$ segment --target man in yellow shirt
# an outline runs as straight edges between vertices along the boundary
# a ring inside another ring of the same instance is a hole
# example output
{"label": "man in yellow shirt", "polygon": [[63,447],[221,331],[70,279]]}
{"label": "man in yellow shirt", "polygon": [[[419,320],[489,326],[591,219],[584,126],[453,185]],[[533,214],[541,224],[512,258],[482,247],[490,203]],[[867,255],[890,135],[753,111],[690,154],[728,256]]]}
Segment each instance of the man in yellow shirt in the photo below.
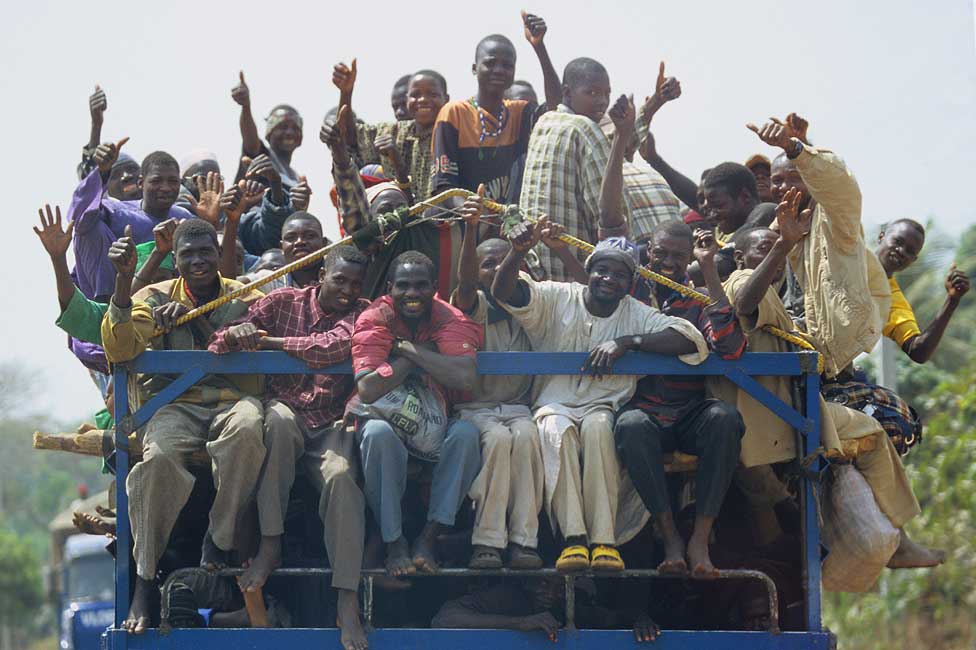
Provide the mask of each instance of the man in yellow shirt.
{"label": "man in yellow shirt", "polygon": [[953,263],[945,280],[946,299],[936,317],[923,332],[920,328],[912,309],[893,274],[905,270],[915,262],[924,244],[926,231],[922,225],[912,219],[899,219],[886,225],[879,234],[876,252],[888,278],[892,294],[891,308],[882,334],[894,341],[916,363],[926,363],[933,355],[962,297],[969,291],[970,285],[968,276]]}

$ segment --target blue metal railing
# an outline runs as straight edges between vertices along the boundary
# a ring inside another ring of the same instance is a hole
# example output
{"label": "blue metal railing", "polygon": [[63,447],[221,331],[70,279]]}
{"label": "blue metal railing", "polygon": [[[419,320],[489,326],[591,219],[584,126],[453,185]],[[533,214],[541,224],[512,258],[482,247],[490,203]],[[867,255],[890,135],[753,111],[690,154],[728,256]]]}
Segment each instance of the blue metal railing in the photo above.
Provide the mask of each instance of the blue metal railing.
{"label": "blue metal railing", "polygon": [[[115,609],[116,627],[105,634],[106,648],[233,648],[320,647],[325,639],[338,637],[334,630],[177,630],[163,641],[152,631],[136,638],[119,629],[129,609],[129,583],[130,526],[125,485],[129,469],[128,434],[145,424],[156,411],[208,374],[324,374],[351,373],[349,363],[317,370],[282,352],[238,353],[220,356],[201,351],[148,351],[133,361],[114,366],[116,438],[117,544]],[[816,352],[789,353],[746,353],[739,361],[725,361],[713,355],[700,365],[690,366],[673,357],[629,352],[614,365],[615,374],[650,375],[701,375],[724,376],[802,434],[804,456],[820,448],[820,387]],[[806,632],[774,635],[756,632],[666,632],[654,645],[658,648],[828,648],[829,636],[821,627],[820,537],[813,491],[807,479],[803,479],[803,553]],[[371,648],[442,648],[553,647],[546,639],[515,632],[495,631],[473,635],[466,631],[378,630],[370,635]],[[586,353],[480,352],[477,359],[479,375],[580,375]],[[127,389],[130,373],[175,375],[177,379],[130,415]],[[803,412],[795,410],[754,380],[754,376],[802,376],[805,384]],[[633,643],[633,634],[587,631],[561,638],[561,646],[596,648]]]}

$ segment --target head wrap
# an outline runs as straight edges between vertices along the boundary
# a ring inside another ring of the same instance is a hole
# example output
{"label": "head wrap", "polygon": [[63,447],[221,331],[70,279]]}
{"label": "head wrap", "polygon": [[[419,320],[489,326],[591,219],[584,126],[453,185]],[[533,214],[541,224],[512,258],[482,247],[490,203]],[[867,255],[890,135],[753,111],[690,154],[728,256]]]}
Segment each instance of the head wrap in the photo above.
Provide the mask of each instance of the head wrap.
{"label": "head wrap", "polygon": [[610,237],[599,242],[585,261],[584,267],[588,273],[594,263],[602,259],[612,259],[625,264],[632,274],[636,273],[640,258],[639,247],[623,237]]}
{"label": "head wrap", "polygon": [[184,174],[193,166],[207,161],[211,161],[219,165],[216,154],[210,151],[203,149],[195,149],[182,156],[179,162],[180,169]]}
{"label": "head wrap", "polygon": [[278,126],[287,121],[293,121],[297,126],[300,131],[303,126],[303,121],[297,110],[289,105],[281,104],[272,109],[266,119],[266,127],[265,138],[269,137],[273,130]]}
{"label": "head wrap", "polygon": [[373,177],[386,180],[390,180],[384,170],[382,164],[366,164],[361,168],[360,172],[363,177]]}
{"label": "head wrap", "polygon": [[139,163],[132,156],[125,152],[119,152],[116,161],[112,165],[112,170],[114,170],[118,167],[125,164],[132,163],[139,167]]}
{"label": "head wrap", "polygon": [[761,165],[771,169],[771,163],[770,159],[766,156],[761,154],[755,154],[748,158],[743,165],[751,170],[754,166]]}
{"label": "head wrap", "polygon": [[689,210],[683,215],[683,220],[685,224],[689,225],[705,221],[705,218],[698,212],[694,210]]}
{"label": "head wrap", "polygon": [[[138,273],[148,260],[149,257],[155,249],[155,241],[149,241],[136,245],[137,259],[136,272]],[[175,270],[175,268],[172,251],[165,256],[159,268],[162,269]]]}
{"label": "head wrap", "polygon": [[402,194],[406,197],[405,193],[393,182],[386,181],[373,185],[365,190],[367,202],[371,205],[382,192],[389,190],[394,190]]}

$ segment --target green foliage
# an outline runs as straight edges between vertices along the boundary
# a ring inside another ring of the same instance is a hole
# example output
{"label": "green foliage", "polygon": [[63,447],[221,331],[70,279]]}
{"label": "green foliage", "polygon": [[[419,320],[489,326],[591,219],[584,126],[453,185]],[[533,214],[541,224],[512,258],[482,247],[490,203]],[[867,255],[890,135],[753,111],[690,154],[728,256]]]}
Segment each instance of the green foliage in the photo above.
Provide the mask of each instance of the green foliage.
{"label": "green foliage", "polygon": [[43,598],[42,592],[38,557],[30,546],[13,533],[0,530],[0,625],[16,626],[20,622],[34,618]]}

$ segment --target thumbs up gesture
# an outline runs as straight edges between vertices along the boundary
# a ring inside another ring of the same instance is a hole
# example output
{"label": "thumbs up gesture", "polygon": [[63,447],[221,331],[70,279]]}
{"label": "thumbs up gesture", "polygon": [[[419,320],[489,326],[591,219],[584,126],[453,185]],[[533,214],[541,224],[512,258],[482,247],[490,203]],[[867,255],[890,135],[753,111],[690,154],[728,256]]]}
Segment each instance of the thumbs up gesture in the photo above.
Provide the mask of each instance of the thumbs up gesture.
{"label": "thumbs up gesture", "polygon": [[110,247],[108,253],[108,257],[118,274],[130,278],[134,276],[137,259],[137,254],[135,244],[132,235],[132,229],[131,225],[126,225],[124,232],[124,236],[115,241]]}

